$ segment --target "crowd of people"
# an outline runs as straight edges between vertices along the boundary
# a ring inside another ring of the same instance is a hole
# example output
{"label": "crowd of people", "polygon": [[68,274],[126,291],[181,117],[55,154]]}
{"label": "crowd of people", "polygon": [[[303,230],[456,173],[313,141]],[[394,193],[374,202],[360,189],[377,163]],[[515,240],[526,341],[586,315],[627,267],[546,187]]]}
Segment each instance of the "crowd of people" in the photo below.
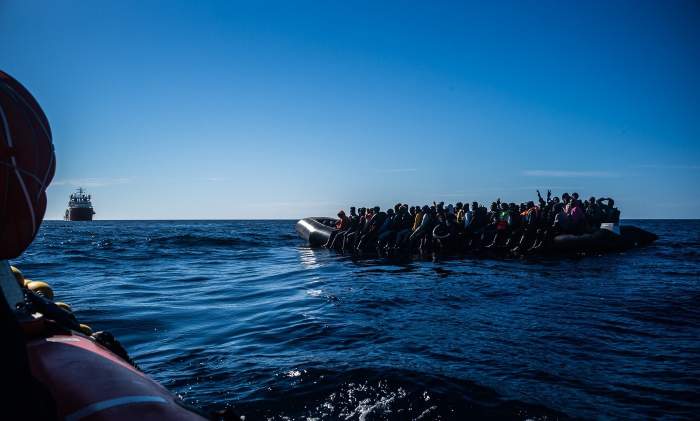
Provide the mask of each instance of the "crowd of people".
{"label": "crowd of people", "polygon": [[595,231],[605,224],[616,226],[619,222],[620,214],[612,198],[591,198],[582,201],[576,193],[552,197],[551,191],[547,192],[546,199],[537,191],[538,200],[520,204],[503,202],[499,198],[487,208],[476,202],[469,204],[459,202],[446,205],[442,202],[421,206],[410,206],[401,202],[384,211],[377,207],[351,207],[348,215],[342,210],[325,247],[351,253],[357,253],[375,249],[381,256],[400,252],[462,252],[495,249],[516,254],[524,254],[546,249],[554,237],[561,234],[571,234],[578,235]]}

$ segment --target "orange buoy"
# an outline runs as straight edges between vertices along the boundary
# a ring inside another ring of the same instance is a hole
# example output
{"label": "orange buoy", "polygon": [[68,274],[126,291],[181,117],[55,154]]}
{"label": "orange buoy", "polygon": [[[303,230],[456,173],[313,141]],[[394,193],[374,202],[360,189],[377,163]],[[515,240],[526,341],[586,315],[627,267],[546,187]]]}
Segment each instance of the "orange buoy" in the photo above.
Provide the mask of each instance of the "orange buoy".
{"label": "orange buoy", "polygon": [[22,273],[18,268],[14,266],[10,266],[13,275],[17,281],[20,286],[20,287],[24,287],[25,278],[24,277]]}
{"label": "orange buoy", "polygon": [[67,304],[63,302],[55,302],[54,304],[58,307],[70,313],[72,313],[72,308]]}
{"label": "orange buoy", "polygon": [[28,289],[36,294],[48,299],[51,300],[54,298],[54,293],[50,286],[46,283],[42,281],[33,281],[29,280],[25,285]]}
{"label": "orange buoy", "polygon": [[80,331],[87,336],[91,336],[93,334],[93,330],[88,325],[84,324],[80,324]]}

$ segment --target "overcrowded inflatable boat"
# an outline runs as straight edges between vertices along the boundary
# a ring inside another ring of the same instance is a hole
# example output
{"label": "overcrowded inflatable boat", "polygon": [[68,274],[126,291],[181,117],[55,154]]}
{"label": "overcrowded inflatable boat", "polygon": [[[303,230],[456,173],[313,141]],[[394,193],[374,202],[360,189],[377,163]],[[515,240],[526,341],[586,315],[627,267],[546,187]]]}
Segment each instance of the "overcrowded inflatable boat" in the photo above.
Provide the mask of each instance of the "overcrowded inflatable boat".
{"label": "overcrowded inflatable boat", "polygon": [[[649,245],[657,239],[656,235],[638,227],[626,225],[615,226],[609,225],[592,232],[578,235],[564,234],[555,236],[547,246],[540,250],[536,254],[594,254],[614,252],[620,252]],[[296,232],[312,247],[322,247],[326,245],[335,227],[337,219],[328,217],[310,217],[299,220],[296,225]],[[508,249],[489,249],[489,255],[504,256],[510,254]],[[454,250],[443,250],[447,253],[462,251],[455,248]],[[488,237],[490,233],[483,234]]]}

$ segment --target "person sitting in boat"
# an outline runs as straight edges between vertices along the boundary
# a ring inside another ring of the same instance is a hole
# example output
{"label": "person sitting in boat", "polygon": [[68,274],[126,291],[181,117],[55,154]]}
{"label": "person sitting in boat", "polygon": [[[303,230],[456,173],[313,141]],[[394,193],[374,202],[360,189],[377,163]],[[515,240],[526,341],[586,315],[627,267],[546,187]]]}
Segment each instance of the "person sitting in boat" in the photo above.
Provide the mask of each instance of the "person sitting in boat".
{"label": "person sitting in boat", "polygon": [[366,223],[366,227],[356,246],[356,250],[359,252],[364,250],[369,244],[373,244],[376,240],[379,234],[379,230],[383,224],[387,216],[387,213],[382,211],[379,206],[375,206],[372,210],[371,216]]}
{"label": "person sitting in boat", "polygon": [[432,240],[433,250],[437,252],[445,250],[449,250],[454,247],[457,236],[458,225],[456,219],[456,215],[448,210],[442,213],[438,213],[437,218],[437,222],[432,231]]}
{"label": "person sitting in boat", "polygon": [[350,208],[349,214],[347,217],[347,226],[342,230],[338,232],[332,240],[332,242],[329,237],[329,243],[328,248],[335,249],[341,248],[344,243],[346,235],[351,232],[356,228],[359,218],[356,212],[356,208],[354,206]]}
{"label": "person sitting in boat", "polygon": [[543,249],[548,245],[555,236],[563,232],[564,229],[568,228],[568,216],[564,210],[564,204],[560,202],[558,197],[554,197],[545,207],[540,214],[540,220],[535,242],[528,252],[531,252]]}
{"label": "person sitting in boat", "polygon": [[461,202],[457,202],[454,207],[455,211],[456,237],[455,242],[461,251],[464,251],[466,248],[466,230],[465,217],[468,207]]}
{"label": "person sitting in boat", "polygon": [[586,222],[588,226],[588,230],[591,231],[599,228],[602,221],[602,214],[600,208],[597,203],[595,197],[591,197],[586,201],[584,203],[584,208],[586,216]]}
{"label": "person sitting in boat", "polygon": [[462,212],[462,217],[461,222],[458,218],[458,223],[461,223],[465,230],[468,230],[473,221],[475,212],[478,205],[475,201],[472,204],[472,209],[470,210],[468,203],[464,205]]}
{"label": "person sitting in boat", "polygon": [[560,233],[566,233],[569,229],[570,224],[569,219],[569,215],[566,213],[564,203],[557,203],[554,208],[554,218],[552,226],[556,235]]}
{"label": "person sitting in boat", "polygon": [[498,246],[504,242],[509,233],[509,227],[510,213],[509,205],[506,203],[500,203],[500,198],[496,201],[496,205],[493,209],[492,214],[492,221],[491,225],[496,230],[491,244],[487,245],[486,248],[493,248]]}
{"label": "person sitting in boat", "polygon": [[417,245],[420,247],[423,243],[424,238],[428,232],[431,228],[432,221],[431,208],[426,205],[421,209],[420,216],[421,214],[421,221],[419,225],[415,228],[413,232],[409,238],[410,249],[412,249]]}
{"label": "person sitting in boat", "polygon": [[383,250],[389,241],[393,240],[396,233],[394,224],[399,210],[402,206],[399,204],[393,207],[386,210],[386,217],[384,221],[377,232],[377,251]]}
{"label": "person sitting in boat", "polygon": [[345,210],[340,210],[337,214],[338,218],[335,225],[335,229],[330,233],[328,241],[322,246],[329,248],[334,241],[337,234],[347,229],[349,225],[349,220],[344,211]]}
{"label": "person sitting in boat", "polygon": [[607,223],[619,224],[620,216],[620,212],[614,205],[614,200],[609,197],[607,198],[599,198],[597,201],[598,206],[600,207],[603,218],[602,222]]}
{"label": "person sitting in boat", "polygon": [[401,204],[398,208],[394,222],[391,228],[395,233],[390,244],[395,246],[399,235],[402,232],[407,230],[410,235],[410,230],[413,220],[413,216],[410,215],[409,210],[409,206],[406,204]]}
{"label": "person sitting in boat", "polygon": [[412,232],[415,232],[420,226],[422,222],[423,218],[423,216],[424,208],[428,208],[425,205],[422,209],[418,206],[416,206],[415,209],[414,220],[412,228]]}
{"label": "person sitting in boat", "polygon": [[511,249],[511,252],[518,253],[522,250],[526,250],[527,246],[533,244],[536,239],[537,231],[540,224],[540,207],[536,205],[533,201],[529,201],[525,206],[525,210],[521,214],[521,219],[522,229],[520,235],[515,237],[513,243],[517,245]]}
{"label": "person sitting in boat", "polygon": [[[508,248],[512,248],[519,240],[522,234],[521,230],[522,224],[520,212],[521,207],[520,207],[514,203],[510,203],[508,213],[508,235],[504,247]],[[524,209],[524,203],[522,207]]]}
{"label": "person sitting in boat", "polygon": [[569,222],[569,224],[567,232],[571,234],[577,235],[584,234],[586,226],[585,212],[581,201],[577,199],[573,198],[569,205],[567,206],[568,210],[567,214]]}
{"label": "person sitting in boat", "polygon": [[455,205],[455,212],[457,223],[464,225],[464,212],[465,214],[464,206],[462,202],[457,202]]}
{"label": "person sitting in boat", "polygon": [[359,238],[367,232],[369,228],[369,224],[371,220],[374,215],[374,209],[369,207],[367,207],[366,209],[365,207],[364,217],[361,221],[361,223],[359,231],[357,236],[356,241],[359,241]]}
{"label": "person sitting in boat", "polygon": [[562,202],[564,206],[568,205],[571,199],[571,197],[568,192],[566,192],[562,194],[561,198],[561,202]]}
{"label": "person sitting in boat", "polygon": [[354,247],[356,240],[364,226],[365,221],[366,217],[366,210],[363,206],[358,209],[358,215],[356,219],[351,225],[350,229],[348,231],[344,236],[343,242],[341,248],[344,253],[347,250],[354,250]]}
{"label": "person sitting in boat", "polygon": [[400,210],[397,220],[397,231],[394,244],[394,250],[403,249],[406,244],[408,239],[412,232],[412,225],[415,218],[416,210],[414,206],[409,209],[407,205],[403,205]]}
{"label": "person sitting in boat", "polygon": [[478,202],[472,202],[470,213],[465,212],[465,240],[467,249],[477,249],[482,245],[481,238],[484,231],[489,222],[488,212],[486,208],[482,206],[480,206]]}

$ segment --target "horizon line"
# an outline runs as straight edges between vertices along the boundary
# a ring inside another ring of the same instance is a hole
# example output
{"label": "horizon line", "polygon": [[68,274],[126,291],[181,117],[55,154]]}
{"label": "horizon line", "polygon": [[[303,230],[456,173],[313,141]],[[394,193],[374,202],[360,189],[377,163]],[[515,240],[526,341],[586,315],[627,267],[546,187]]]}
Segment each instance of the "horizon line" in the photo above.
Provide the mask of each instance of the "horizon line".
{"label": "horizon line", "polygon": [[[193,218],[181,218],[159,219],[138,218],[130,219],[94,219],[90,221],[67,221],[63,219],[44,219],[44,222],[50,221],[55,222],[83,222],[87,223],[94,222],[107,222],[130,221],[144,222],[149,221],[157,222],[170,221],[293,221],[308,218],[313,218],[313,216],[306,216],[308,217],[296,218]],[[620,221],[641,220],[681,220],[692,221],[696,220],[700,221],[700,218],[683,217],[679,218],[649,217],[645,217],[641,218],[621,218]]]}

